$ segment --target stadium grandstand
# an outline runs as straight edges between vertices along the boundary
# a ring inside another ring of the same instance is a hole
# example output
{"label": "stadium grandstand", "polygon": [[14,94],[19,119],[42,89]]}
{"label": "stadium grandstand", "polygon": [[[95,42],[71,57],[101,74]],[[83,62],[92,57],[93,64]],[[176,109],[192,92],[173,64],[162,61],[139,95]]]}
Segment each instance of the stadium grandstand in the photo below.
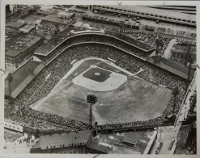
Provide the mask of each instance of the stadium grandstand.
{"label": "stadium grandstand", "polygon": [[[80,122],[76,122],[72,123],[70,118],[65,118],[50,114],[45,113],[40,116],[41,112],[28,108],[27,106],[46,96],[63,75],[69,70],[71,66],[70,63],[73,58],[78,60],[91,56],[97,56],[101,58],[107,58],[108,57],[106,52],[109,51],[110,52],[109,57],[116,60],[120,67],[122,67],[132,72],[137,71],[138,67],[146,67],[145,73],[139,74],[139,77],[154,83],[164,85],[170,88],[176,87],[176,86],[180,87],[180,93],[178,97],[183,97],[186,89],[187,81],[179,77],[145,62],[135,57],[125,53],[124,52],[122,57],[122,51],[116,48],[108,48],[108,46],[104,46],[97,44],[88,44],[77,47],[69,47],[67,50],[68,53],[61,54],[49,63],[37,76],[23,91],[13,102],[14,105],[23,107],[21,112],[28,117],[24,117],[24,121],[20,122],[26,126],[28,126],[30,118],[34,118],[32,123],[39,127],[38,123],[42,125],[44,122],[51,121],[55,123],[59,121],[58,127],[61,127],[67,123],[68,129],[71,129],[72,131],[77,130],[90,129],[88,125]],[[99,125],[98,128],[101,129],[137,126],[139,125],[158,124],[162,124],[163,118],[171,113],[173,103],[171,100],[171,104],[168,104],[168,106],[163,114],[163,117],[159,117],[153,120],[133,122],[123,124],[103,125]],[[12,114],[5,117],[9,119],[15,121],[19,120],[21,116],[20,111],[18,116],[18,112],[14,115]],[[46,75],[45,71],[50,73],[51,77],[45,81]],[[181,103],[181,98],[178,105],[175,110],[177,113]],[[150,74],[149,76],[148,73],[153,73],[154,78],[150,78]],[[47,127],[50,124],[45,123]],[[67,58],[70,61],[66,62]],[[87,51],[81,51],[85,49]],[[132,65],[128,64],[132,62]],[[28,101],[26,100],[31,97]],[[26,124],[23,123],[25,120]],[[39,86],[42,84],[44,86]],[[23,105],[26,103],[26,106]],[[39,122],[36,120],[40,120]]]}
{"label": "stadium grandstand", "polygon": [[[77,34],[72,33],[65,33],[65,31],[63,31],[57,38],[56,36],[58,44],[55,44],[55,40],[53,39],[50,41],[40,49],[34,53],[38,58],[45,59],[43,60],[46,64],[46,62],[54,57],[57,53],[54,52],[61,52],[69,46],[74,44],[85,43],[83,42],[91,43],[96,42],[94,43],[105,44],[110,45],[116,47],[121,48],[130,54],[139,58],[147,61],[154,64],[154,60],[151,56],[150,58],[150,56],[154,49],[153,47],[145,44],[132,38],[128,37],[124,35],[120,35],[119,33],[112,33],[108,31],[105,31],[104,33],[89,31],[81,31],[80,34],[77,30]],[[187,68],[176,63],[165,59],[161,59],[160,65],[159,63],[155,64],[156,65],[164,69],[182,77],[186,79],[188,78],[188,68]],[[191,74],[195,73],[192,69]],[[124,42],[124,44],[122,43],[120,42]],[[48,59],[47,61],[45,60]]]}

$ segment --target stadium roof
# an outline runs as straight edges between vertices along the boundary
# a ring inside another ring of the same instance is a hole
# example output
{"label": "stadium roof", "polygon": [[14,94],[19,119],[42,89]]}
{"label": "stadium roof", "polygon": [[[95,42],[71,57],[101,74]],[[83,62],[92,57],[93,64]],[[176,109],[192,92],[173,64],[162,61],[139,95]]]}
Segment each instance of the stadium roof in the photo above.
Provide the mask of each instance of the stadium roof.
{"label": "stadium roof", "polygon": [[66,147],[72,146],[72,143],[74,147],[75,146],[81,143],[83,144],[81,145],[86,145],[86,144],[91,136],[92,136],[92,130],[88,130],[86,131],[72,132],[68,134],[69,133],[55,134],[42,136],[39,140],[38,143],[35,144],[33,148],[40,148],[44,150],[45,148],[46,150],[48,145],[48,148],[54,148],[55,145],[55,148],[59,148],[64,145]]}
{"label": "stadium roof", "polygon": [[5,54],[9,56],[15,57],[19,55],[21,53],[25,51],[32,46],[42,39],[41,37],[32,35],[30,34],[20,34],[14,38],[13,39],[8,41],[9,42],[6,42],[5,50]]}
{"label": "stadium roof", "polygon": [[[45,66],[42,62],[30,61],[28,61],[14,72],[12,73],[13,79],[13,81],[11,83],[11,96],[12,98],[16,98],[23,90],[37,75]],[[8,80],[6,77],[5,82],[5,95],[9,96],[9,91]],[[33,73],[30,73],[31,72]]]}
{"label": "stadium roof", "polygon": [[149,13],[150,14],[155,14],[163,16],[166,16],[174,18],[184,19],[194,21],[196,21],[196,15],[187,14],[173,11],[170,11],[158,9],[142,6],[138,6],[134,5],[136,6],[130,5],[132,6],[122,5],[117,5],[113,7],[113,5],[109,5],[111,6],[107,6],[109,7],[121,9],[125,10],[129,10],[137,12]]}

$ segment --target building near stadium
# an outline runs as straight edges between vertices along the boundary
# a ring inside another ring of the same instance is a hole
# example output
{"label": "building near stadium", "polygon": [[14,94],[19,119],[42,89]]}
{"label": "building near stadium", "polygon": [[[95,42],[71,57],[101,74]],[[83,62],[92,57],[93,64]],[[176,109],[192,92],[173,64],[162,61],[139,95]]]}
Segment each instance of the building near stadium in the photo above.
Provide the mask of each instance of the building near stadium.
{"label": "building near stadium", "polygon": [[5,51],[5,60],[6,66],[12,66],[17,68],[17,67],[27,59],[30,58],[35,50],[36,49],[43,44],[43,40],[41,37],[29,34],[19,34],[19,36],[17,36],[14,38],[6,42]]}
{"label": "building near stadium", "polygon": [[77,132],[65,133],[49,135],[44,136],[40,137],[39,141],[34,145],[30,151],[30,153],[66,153],[75,154],[86,153],[86,145],[88,141],[92,135],[92,131],[90,130],[86,131],[81,131]]}
{"label": "building near stadium", "polygon": [[29,60],[21,66],[14,72],[11,74],[13,79],[11,80],[13,81],[9,81],[8,76],[5,80],[5,98],[16,98],[23,90],[37,75],[45,66],[42,62]]}
{"label": "building near stadium", "polygon": [[42,25],[50,27],[50,26],[55,27],[56,24],[59,28],[63,28],[66,27],[70,19],[71,21],[72,17],[76,14],[69,13],[65,13],[65,14],[62,12],[58,14],[54,14],[48,15],[41,20],[41,23]]}
{"label": "building near stadium", "polygon": [[95,22],[103,23],[107,24],[116,25],[122,27],[130,27],[135,29],[139,29],[140,23],[136,23],[138,22],[131,20],[127,21],[121,20],[122,21],[109,17],[111,18],[107,18],[103,16],[99,16],[95,15],[93,16],[85,14],[82,18],[84,19],[82,20],[87,20]]}
{"label": "building near stadium", "polygon": [[111,133],[100,133],[94,134],[93,130],[86,130],[88,131],[83,131],[67,133],[60,133],[49,135],[45,135],[40,137],[38,141],[34,144],[30,151],[30,153],[57,153],[80,154],[87,154],[85,153],[95,154],[147,154],[144,152],[148,152],[154,141],[156,136],[157,132],[150,130],[151,131],[141,130],[140,131],[134,130],[136,131],[123,132],[123,131]]}
{"label": "building near stadium", "polygon": [[176,46],[171,50],[172,55],[171,58],[174,61],[182,64],[185,65],[188,63],[187,58],[189,58],[190,55],[191,61],[190,60],[191,64],[195,63],[196,61],[196,46],[187,45],[181,44],[182,45],[177,45],[177,49]]}
{"label": "building near stadium", "polygon": [[6,42],[14,38],[19,35],[20,36],[19,34],[22,34],[20,31],[12,28],[6,27],[5,32],[5,36],[6,34],[5,39]]}
{"label": "building near stadium", "polygon": [[75,15],[75,13],[73,13],[62,11],[64,12],[59,12],[58,14],[58,18],[64,19],[68,19],[68,20],[74,17]]}
{"label": "building near stadium", "polygon": [[13,22],[12,22],[8,24],[7,23],[6,27],[18,30],[24,26],[25,24],[26,23]]}
{"label": "building near stadium", "polygon": [[134,16],[151,19],[157,20],[170,22],[180,24],[188,25],[192,26],[196,26],[196,15],[182,13],[178,13],[173,11],[167,11],[153,8],[142,6],[132,6],[118,5],[114,6],[106,5],[108,6],[100,5],[92,5],[94,6],[90,6],[90,10],[93,10],[106,12],[117,13],[123,15],[129,15]]}
{"label": "building near stadium", "polygon": [[21,31],[25,33],[28,33],[36,26],[34,25],[27,25],[22,28],[20,28],[20,32]]}

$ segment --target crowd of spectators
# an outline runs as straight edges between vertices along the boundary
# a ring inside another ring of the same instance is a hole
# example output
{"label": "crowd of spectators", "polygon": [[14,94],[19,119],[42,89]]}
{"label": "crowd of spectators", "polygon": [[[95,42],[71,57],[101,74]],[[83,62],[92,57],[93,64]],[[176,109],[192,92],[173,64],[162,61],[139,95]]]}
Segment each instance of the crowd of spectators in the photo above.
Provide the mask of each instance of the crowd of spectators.
{"label": "crowd of spectators", "polygon": [[156,45],[157,45],[155,41],[156,41],[157,38],[159,38],[160,43],[163,43],[162,47],[161,45],[162,49],[161,47],[159,54],[163,54],[169,43],[172,39],[172,37],[166,36],[151,32],[133,32],[133,33],[128,36],[130,36],[137,39],[137,40],[141,40],[140,41],[152,46],[152,47],[156,47]]}
{"label": "crowd of spectators", "polygon": [[13,123],[16,122],[21,125],[25,127],[26,127],[26,132],[35,133],[37,128],[40,132],[44,130],[45,129],[53,129],[57,130],[62,129],[66,131],[73,131],[86,130],[91,128],[86,124],[82,122],[73,120],[69,118],[65,118],[54,114],[45,113],[43,112],[37,111],[28,107],[23,107],[22,109],[17,111],[17,112],[12,114],[7,117],[7,119],[15,121],[11,123]]}
{"label": "crowd of spectators", "polygon": [[131,45],[118,40],[112,37],[99,35],[95,34],[96,35],[87,35],[75,36],[70,38],[64,42],[60,45],[54,50],[46,57],[39,56],[41,57],[38,58],[41,58],[43,62],[47,63],[57,55],[69,46],[74,45],[72,44],[77,44],[86,42],[89,43],[93,43],[98,42],[103,44],[110,45],[117,47],[126,51],[145,60],[146,59],[148,58],[151,53],[152,52],[145,52],[142,50]]}
{"label": "crowd of spectators", "polygon": [[[58,128],[64,127],[69,129],[69,131],[74,131],[90,129],[92,128],[89,125],[80,121],[76,121],[71,119],[52,114],[37,111],[30,108],[28,106],[43,98],[48,95],[48,94],[63,76],[69,71],[71,67],[70,63],[74,60],[80,60],[90,56],[106,59],[110,58],[116,61],[116,65],[117,65],[135,74],[141,67],[145,70],[137,75],[138,76],[154,84],[161,85],[165,86],[171,89],[178,86],[179,93],[176,99],[177,103],[176,102],[175,113],[178,113],[179,108],[181,104],[185,93],[187,88],[186,80],[183,79],[157,67],[138,58],[126,53],[126,52],[112,46],[94,43],[88,44],[89,43],[76,46],[72,46],[61,53],[58,53],[56,58],[51,58],[52,60],[38,75],[23,91],[14,101],[13,104],[20,109],[14,114],[5,117],[8,119],[20,123],[21,125],[30,127],[34,129],[41,129],[57,127]],[[153,125],[161,125],[165,117],[173,112],[174,99],[172,94],[171,99],[162,116],[151,120],[132,122],[125,123],[121,124],[116,124],[98,125],[98,129],[117,128],[138,126]],[[91,37],[85,36],[85,38],[90,38],[93,42],[96,38],[92,36]],[[81,38],[76,38],[77,41],[81,42],[85,41]],[[72,41],[67,41],[72,45],[74,38]],[[101,38],[96,40],[107,40],[103,38]],[[47,78],[48,74],[51,76]],[[110,42],[108,41],[102,41],[105,42]]]}

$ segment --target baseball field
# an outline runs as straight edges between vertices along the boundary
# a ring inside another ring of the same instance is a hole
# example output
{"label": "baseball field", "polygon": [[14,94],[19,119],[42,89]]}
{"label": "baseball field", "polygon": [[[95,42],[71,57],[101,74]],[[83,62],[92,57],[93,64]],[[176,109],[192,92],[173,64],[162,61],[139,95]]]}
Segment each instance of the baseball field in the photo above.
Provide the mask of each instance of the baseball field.
{"label": "baseball field", "polygon": [[[72,71],[65,76],[60,81],[49,94],[48,96],[32,105],[31,104],[31,108],[41,111],[58,115],[87,123],[89,122],[89,105],[87,102],[87,95],[92,94],[96,95],[98,99],[97,103],[93,105],[93,123],[98,121],[98,124],[102,124],[123,123],[130,122],[147,120],[155,118],[162,114],[169,101],[171,97],[171,90],[165,87],[153,84],[138,77],[133,75],[134,76],[130,78],[128,73],[108,62],[97,59],[88,59],[81,62],[74,67]],[[104,91],[100,91],[99,89],[107,88],[108,84],[112,87],[114,83],[118,85],[114,88]],[[82,78],[86,79],[88,85],[94,88],[90,88],[86,86],[85,87],[86,83],[82,82]],[[123,77],[126,79],[121,82],[121,78],[114,77],[118,75]],[[72,80],[77,79],[77,84]],[[110,79],[112,76],[112,80]]]}

